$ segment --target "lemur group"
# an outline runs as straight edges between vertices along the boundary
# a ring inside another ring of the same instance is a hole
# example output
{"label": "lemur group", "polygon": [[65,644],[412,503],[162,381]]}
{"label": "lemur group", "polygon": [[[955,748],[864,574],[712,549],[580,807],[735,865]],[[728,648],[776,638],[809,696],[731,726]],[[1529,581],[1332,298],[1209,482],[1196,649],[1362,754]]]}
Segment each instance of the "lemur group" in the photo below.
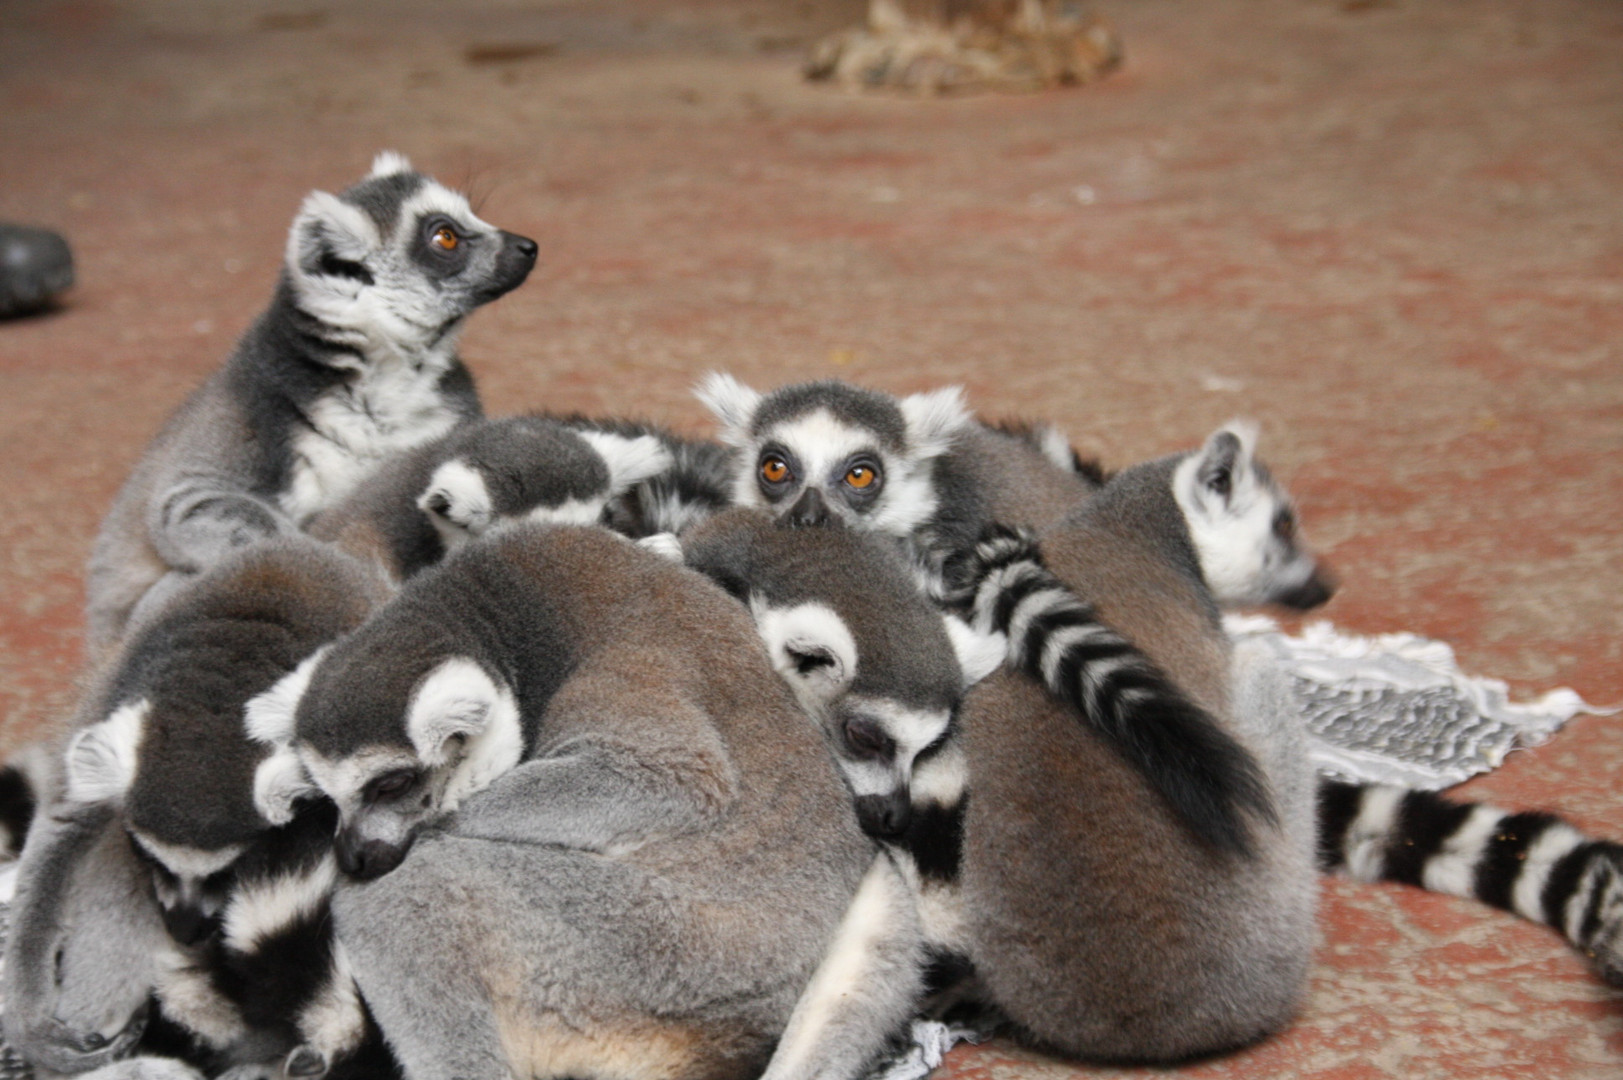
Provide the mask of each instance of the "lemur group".
{"label": "lemur group", "polygon": [[469,314],[524,282],[538,245],[481,221],[464,199],[389,152],[343,194],[311,193],[293,223],[275,296],[230,357],[159,432],[107,515],[88,566],[88,670],[78,711],[0,772],[11,846],[21,848],[3,974],[5,1037],[38,1073],[117,1078],[407,1077],[413,1080],[855,1080],[872,1070],[917,1016],[962,1016],[1069,1059],[1169,1063],[1247,1045],[1287,1026],[1302,1003],[1315,936],[1317,874],[1336,869],[1484,901],[1554,927],[1609,980],[1623,980],[1623,850],[1543,813],[1511,813],[1421,792],[1316,779],[1288,681],[1269,655],[1229,643],[1219,618],[1226,606],[1316,607],[1335,583],[1299,535],[1290,497],[1254,455],[1254,428],[1232,423],[1189,452],[1108,473],[1077,456],[1054,427],[981,421],[954,387],[901,396],[828,380],[757,391],[719,372],[697,388],[718,421],[715,439],[683,436],[637,420],[533,414],[488,418],[454,344]]}

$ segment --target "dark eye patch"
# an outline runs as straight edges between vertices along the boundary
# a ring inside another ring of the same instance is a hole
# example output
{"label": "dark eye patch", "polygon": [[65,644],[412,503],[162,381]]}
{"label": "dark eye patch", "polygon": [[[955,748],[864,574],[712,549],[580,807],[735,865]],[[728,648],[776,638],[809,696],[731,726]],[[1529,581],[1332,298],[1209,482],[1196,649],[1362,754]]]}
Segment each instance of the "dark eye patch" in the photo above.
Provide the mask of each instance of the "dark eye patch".
{"label": "dark eye patch", "polygon": [[414,770],[400,769],[385,773],[368,783],[364,791],[364,799],[368,804],[380,801],[397,799],[408,793],[417,783],[418,775]]}
{"label": "dark eye patch", "polygon": [[847,747],[854,755],[866,759],[888,759],[894,756],[895,744],[879,724],[865,717],[857,716],[846,720],[844,727],[844,740]]}

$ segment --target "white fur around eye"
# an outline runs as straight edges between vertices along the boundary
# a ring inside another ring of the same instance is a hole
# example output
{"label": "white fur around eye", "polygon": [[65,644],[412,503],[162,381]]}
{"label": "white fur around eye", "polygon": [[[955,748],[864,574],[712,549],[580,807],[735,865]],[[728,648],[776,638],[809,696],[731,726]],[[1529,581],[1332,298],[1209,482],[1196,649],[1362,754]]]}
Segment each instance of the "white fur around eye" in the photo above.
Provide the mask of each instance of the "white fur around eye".
{"label": "white fur around eye", "polygon": [[104,720],[77,733],[70,742],[66,752],[66,795],[73,802],[96,803],[121,799],[134,779],[145,721],[151,709],[151,701],[144,699],[117,708]]}

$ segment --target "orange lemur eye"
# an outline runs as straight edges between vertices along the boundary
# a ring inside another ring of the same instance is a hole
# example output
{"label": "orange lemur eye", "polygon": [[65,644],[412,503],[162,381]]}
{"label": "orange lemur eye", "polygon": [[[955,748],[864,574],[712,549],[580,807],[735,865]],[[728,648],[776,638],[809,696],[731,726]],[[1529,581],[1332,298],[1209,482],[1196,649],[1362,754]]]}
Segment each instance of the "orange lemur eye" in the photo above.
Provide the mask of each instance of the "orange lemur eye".
{"label": "orange lemur eye", "polygon": [[431,241],[435,246],[444,251],[452,251],[459,245],[459,238],[454,230],[447,226],[441,226],[432,236]]}
{"label": "orange lemur eye", "polygon": [[784,460],[776,456],[768,456],[762,460],[760,468],[761,477],[768,482],[775,484],[780,483],[788,479],[790,472],[789,466]]}
{"label": "orange lemur eye", "polygon": [[844,479],[848,485],[859,490],[867,488],[874,483],[877,476],[876,470],[872,466],[865,464],[857,464],[848,469]]}

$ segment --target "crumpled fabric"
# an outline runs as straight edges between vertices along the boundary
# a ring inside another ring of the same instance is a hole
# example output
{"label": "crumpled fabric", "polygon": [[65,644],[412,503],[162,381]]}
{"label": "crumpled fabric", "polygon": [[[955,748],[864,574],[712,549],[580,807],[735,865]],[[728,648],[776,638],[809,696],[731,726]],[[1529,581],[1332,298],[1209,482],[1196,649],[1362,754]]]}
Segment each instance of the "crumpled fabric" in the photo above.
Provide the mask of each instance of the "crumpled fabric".
{"label": "crumpled fabric", "polygon": [[1383,783],[1433,790],[1448,787],[1501,765],[1511,750],[1540,745],[1577,713],[1606,715],[1620,710],[1590,705],[1571,689],[1557,688],[1527,703],[1512,703],[1504,681],[1462,673],[1448,644],[1407,633],[1362,636],[1343,633],[1325,621],[1306,625],[1299,636],[1285,635],[1271,618],[1253,615],[1229,615],[1224,624],[1232,639],[1262,642],[1289,672],[1311,739],[1311,755],[1319,772],[1347,781]]}

